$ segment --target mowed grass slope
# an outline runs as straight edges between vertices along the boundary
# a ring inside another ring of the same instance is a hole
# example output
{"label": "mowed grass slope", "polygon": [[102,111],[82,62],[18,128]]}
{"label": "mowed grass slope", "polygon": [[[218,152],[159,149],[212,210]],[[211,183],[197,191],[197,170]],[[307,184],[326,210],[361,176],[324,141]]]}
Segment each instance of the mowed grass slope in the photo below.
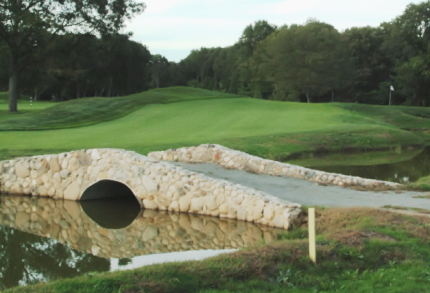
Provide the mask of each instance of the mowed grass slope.
{"label": "mowed grass slope", "polygon": [[[28,101],[19,103],[19,109],[20,113],[8,113],[8,115],[4,115],[0,112],[0,131],[29,130],[42,130],[72,128],[85,126],[112,120],[126,115],[137,109],[149,104],[168,103],[198,99],[212,99],[233,98],[238,96],[211,91],[188,88],[177,87],[173,87],[168,89],[159,89],[123,97],[102,98],[100,97],[76,99],[61,103],[43,102],[34,103],[34,109],[44,109],[46,110],[27,112],[32,108]],[[7,110],[7,105],[0,105],[0,111],[4,108]],[[50,110],[45,108],[56,105]],[[24,109],[25,115],[21,114]]]}
{"label": "mowed grass slope", "polygon": [[[144,154],[149,151],[208,143],[217,143],[264,157],[280,159],[292,153],[322,149],[330,150],[344,148],[382,148],[394,145],[424,145],[430,140],[425,131],[408,131],[412,120],[422,130],[430,129],[430,120],[422,117],[430,116],[430,110],[419,108],[393,107],[378,107],[378,114],[374,117],[366,111],[342,104],[308,104],[259,100],[205,90],[181,87],[154,90],[126,97],[108,98],[90,98],[61,103],[42,110],[5,118],[0,116],[0,131],[1,148],[0,157],[63,151],[77,149],[107,147],[133,150]],[[413,112],[416,108],[418,115],[405,114],[405,118],[397,113]],[[31,129],[44,131],[11,131],[14,129]],[[379,106],[364,106],[372,109]]]}

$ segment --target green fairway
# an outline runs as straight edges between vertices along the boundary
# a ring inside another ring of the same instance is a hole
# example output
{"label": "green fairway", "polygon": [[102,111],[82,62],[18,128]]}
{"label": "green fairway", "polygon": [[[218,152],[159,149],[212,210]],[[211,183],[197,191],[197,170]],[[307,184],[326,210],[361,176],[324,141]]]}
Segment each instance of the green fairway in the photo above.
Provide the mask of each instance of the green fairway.
{"label": "green fairway", "polygon": [[179,144],[215,143],[224,139],[281,133],[294,133],[310,131],[324,131],[338,129],[358,130],[364,127],[375,128],[376,126],[369,124],[356,125],[345,123],[339,127],[339,123],[343,117],[352,115],[340,108],[327,104],[308,105],[297,103],[271,102],[246,98],[228,99],[221,99],[206,101],[195,101],[169,104],[165,105],[149,105],[121,118],[91,126],[69,129],[39,131],[1,132],[0,137],[2,148],[13,149],[21,149],[28,148],[30,140],[32,148],[43,149],[73,149],[99,147],[134,148],[141,146]]}
{"label": "green fairway", "polygon": [[[194,145],[202,143],[217,143],[258,155],[271,158],[282,158],[292,153],[322,149],[363,148],[367,149],[388,147],[394,145],[425,145],[429,138],[424,131],[407,131],[413,121],[418,129],[430,129],[430,122],[422,116],[430,115],[430,110],[419,108],[367,106],[343,104],[309,104],[260,100],[192,88],[176,87],[174,88],[158,89],[127,97],[107,98],[89,98],[60,103],[37,103],[38,111],[31,111],[11,117],[0,112],[0,128],[7,131],[0,131],[0,157],[6,158],[11,156],[87,148],[105,147],[130,149],[142,153],[159,149]],[[42,131],[9,131],[16,129],[33,129]],[[19,108],[26,110],[28,105],[21,103]],[[377,115],[369,115],[370,110],[378,111]],[[369,111],[362,107],[369,107]]]}

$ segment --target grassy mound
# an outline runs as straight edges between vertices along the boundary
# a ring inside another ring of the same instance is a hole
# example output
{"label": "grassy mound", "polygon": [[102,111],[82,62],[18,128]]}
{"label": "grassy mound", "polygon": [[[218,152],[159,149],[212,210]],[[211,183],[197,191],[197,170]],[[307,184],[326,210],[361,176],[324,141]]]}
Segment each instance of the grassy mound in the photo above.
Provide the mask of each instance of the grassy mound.
{"label": "grassy mound", "polygon": [[[199,89],[175,87],[167,89],[162,89],[154,90],[124,97],[102,98],[89,98],[77,99],[60,103],[38,102],[33,105],[43,111],[33,111],[23,114],[13,114],[6,117],[0,114],[0,131],[29,130],[37,130],[58,129],[79,127],[94,124],[119,118],[124,116],[146,105],[152,104],[177,102],[198,99],[213,99],[232,98],[237,96]],[[24,106],[24,110],[28,110],[29,103],[20,103],[19,110]]]}
{"label": "grassy mound", "polygon": [[51,283],[12,289],[4,292],[168,292],[356,292],[428,292],[430,288],[429,268],[430,252],[427,245],[430,240],[430,217],[414,217],[373,209],[318,209],[317,214],[317,254],[318,262],[315,266],[308,258],[307,234],[305,225],[287,234],[273,244],[254,247],[231,254],[216,257],[209,260],[149,266],[131,271],[96,274],[73,279],[61,280]]}

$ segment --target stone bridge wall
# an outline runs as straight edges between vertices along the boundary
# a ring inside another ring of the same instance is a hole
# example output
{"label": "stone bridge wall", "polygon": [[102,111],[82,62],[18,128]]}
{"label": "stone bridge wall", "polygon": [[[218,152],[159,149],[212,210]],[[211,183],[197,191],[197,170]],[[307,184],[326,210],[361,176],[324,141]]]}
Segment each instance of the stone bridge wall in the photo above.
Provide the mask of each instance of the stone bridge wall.
{"label": "stone bridge wall", "polygon": [[221,180],[216,180],[206,176],[194,173],[172,165],[166,162],[161,162],[133,152],[115,149],[89,149],[54,155],[48,155],[29,157],[0,162],[0,175],[1,187],[6,194],[21,194],[46,197],[52,197],[56,199],[79,200],[86,189],[101,180],[110,180],[119,182],[127,186],[133,193],[141,205],[147,209],[154,209],[193,213],[248,221],[271,226],[288,229],[301,213],[300,205],[287,202],[275,197],[253,189]]}
{"label": "stone bridge wall", "polygon": [[10,197],[0,197],[0,225],[13,228],[40,236],[54,239],[69,246],[74,249],[101,257],[130,258],[136,256],[147,254],[206,249],[227,249],[244,247],[264,242],[268,243],[275,240],[284,230],[254,224],[243,221],[236,221],[183,213],[165,212],[159,212],[152,210],[145,210],[127,227],[117,230],[106,229],[98,225],[88,217],[77,202],[71,201],[57,201],[45,198],[33,198],[20,196]]}
{"label": "stone bridge wall", "polygon": [[186,148],[174,149],[149,153],[148,157],[159,160],[170,161],[176,161],[194,163],[214,163],[228,169],[239,169],[254,173],[297,178],[325,184],[331,184],[341,186],[384,187],[393,188],[398,188],[400,184],[384,181],[363,178],[339,174],[323,172],[295,165],[265,159],[258,157],[239,151],[230,149],[220,145],[208,144],[204,144],[199,146]]}

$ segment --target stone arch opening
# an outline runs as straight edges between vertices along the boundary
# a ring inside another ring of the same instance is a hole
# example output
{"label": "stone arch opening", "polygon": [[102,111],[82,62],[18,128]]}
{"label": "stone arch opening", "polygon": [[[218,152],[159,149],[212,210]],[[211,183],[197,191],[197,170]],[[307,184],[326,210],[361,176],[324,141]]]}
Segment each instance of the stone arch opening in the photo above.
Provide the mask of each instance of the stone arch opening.
{"label": "stone arch opening", "polygon": [[129,187],[122,183],[110,180],[101,180],[86,189],[81,196],[81,205],[85,213],[95,222],[100,226],[109,229],[120,229],[128,226],[140,215],[142,206],[141,205]]}
{"label": "stone arch opening", "polygon": [[134,194],[127,185],[117,181],[111,180],[100,180],[87,188],[83,193],[80,199],[82,201],[100,199],[120,199],[129,200],[133,199],[139,204]]}

